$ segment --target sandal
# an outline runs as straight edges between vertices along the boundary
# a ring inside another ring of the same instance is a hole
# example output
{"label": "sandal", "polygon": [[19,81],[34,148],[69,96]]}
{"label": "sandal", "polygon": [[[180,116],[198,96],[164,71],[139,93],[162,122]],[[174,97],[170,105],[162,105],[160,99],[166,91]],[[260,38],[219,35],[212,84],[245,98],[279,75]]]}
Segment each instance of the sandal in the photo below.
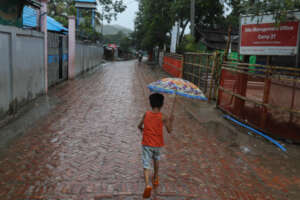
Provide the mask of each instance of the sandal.
{"label": "sandal", "polygon": [[154,177],[153,175],[152,183],[154,187],[158,187],[159,183],[159,177],[157,177],[155,181]]}
{"label": "sandal", "polygon": [[147,186],[144,191],[143,198],[150,198],[151,194],[152,187],[151,186]]}

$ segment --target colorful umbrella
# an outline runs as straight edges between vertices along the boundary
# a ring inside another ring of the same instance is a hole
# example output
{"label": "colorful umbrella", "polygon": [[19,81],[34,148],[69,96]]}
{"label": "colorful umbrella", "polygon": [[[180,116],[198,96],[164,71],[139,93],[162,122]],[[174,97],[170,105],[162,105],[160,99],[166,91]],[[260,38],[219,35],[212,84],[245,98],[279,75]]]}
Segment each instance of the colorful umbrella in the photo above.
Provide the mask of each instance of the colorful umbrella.
{"label": "colorful umbrella", "polygon": [[148,85],[148,88],[153,92],[159,92],[163,93],[174,94],[189,98],[203,100],[203,101],[207,101],[207,99],[203,93],[197,86],[190,82],[186,80],[179,78],[166,78],[159,80]]}

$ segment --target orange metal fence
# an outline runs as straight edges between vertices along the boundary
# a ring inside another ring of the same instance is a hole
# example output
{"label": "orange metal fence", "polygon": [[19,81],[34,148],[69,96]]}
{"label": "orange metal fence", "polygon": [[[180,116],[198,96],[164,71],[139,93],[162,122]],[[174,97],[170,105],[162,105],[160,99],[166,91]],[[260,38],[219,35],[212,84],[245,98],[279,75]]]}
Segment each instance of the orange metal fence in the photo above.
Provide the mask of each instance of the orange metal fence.
{"label": "orange metal fence", "polygon": [[163,69],[168,73],[174,77],[182,77],[182,66],[183,68],[182,60],[182,56],[178,54],[169,54],[171,53],[164,55],[163,65]]}
{"label": "orange metal fence", "polygon": [[218,99],[217,104],[219,108],[243,122],[261,130],[276,138],[286,139],[300,144],[300,69],[296,68],[278,67],[273,66],[253,65],[242,63],[236,63],[225,61],[222,65],[220,83],[218,94]]}

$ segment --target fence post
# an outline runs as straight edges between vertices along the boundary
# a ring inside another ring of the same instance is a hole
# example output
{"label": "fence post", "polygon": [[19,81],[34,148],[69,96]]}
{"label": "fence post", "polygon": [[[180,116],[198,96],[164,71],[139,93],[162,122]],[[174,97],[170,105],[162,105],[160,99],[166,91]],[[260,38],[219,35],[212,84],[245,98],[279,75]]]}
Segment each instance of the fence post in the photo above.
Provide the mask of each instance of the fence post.
{"label": "fence post", "polygon": [[[296,89],[296,81],[297,77],[295,76],[294,75],[293,84],[292,97],[290,109],[293,110],[294,108],[295,101]],[[290,117],[289,121],[292,122],[294,117],[293,113],[290,113]]]}
{"label": "fence post", "polygon": [[217,82],[217,87],[215,89],[215,94],[217,95],[216,98],[217,105],[216,106],[217,108],[220,104],[220,101],[222,97],[220,90],[220,86],[224,87],[224,80],[222,75],[223,75],[222,65],[221,64],[217,66],[220,68],[218,70],[220,71],[217,71],[218,75]]}
{"label": "fence post", "polygon": [[208,86],[208,73],[210,72],[208,72],[210,64],[210,57],[212,56],[208,55],[207,54],[206,67],[204,69],[206,70],[205,79],[206,79],[205,82],[205,93],[207,93],[208,89],[207,90]]}
{"label": "fence post", "polygon": [[75,76],[75,57],[76,41],[75,24],[75,16],[69,16],[69,20],[68,31],[69,31],[68,38],[68,73],[68,77],[69,79],[73,79]]}
{"label": "fence post", "polygon": [[[213,57],[213,62],[211,75],[210,86],[209,93],[208,102],[210,102],[212,98],[212,91],[214,83],[214,77],[217,78],[217,76],[215,76],[216,68],[217,62],[218,64],[217,60],[218,58],[217,53],[215,50]],[[217,86],[216,84],[215,87]]]}
{"label": "fence post", "polygon": [[184,54],[185,56],[184,52],[182,56],[182,62],[181,60],[182,64],[182,65],[180,73],[180,78],[183,78],[183,74],[184,66],[185,58]]}
{"label": "fence post", "polygon": [[228,29],[228,39],[226,44],[226,48],[224,54],[223,61],[227,61],[228,57],[229,50],[231,41],[231,37],[232,27],[231,24]]}
{"label": "fence post", "polygon": [[[238,73],[238,81],[236,86],[237,86],[236,90],[238,94],[245,97],[246,96],[248,80],[248,75],[246,74]],[[235,98],[234,106],[234,110],[235,114],[241,118],[243,117],[241,116],[244,110],[245,100],[241,99],[237,97],[233,97]],[[245,63],[249,63],[249,56],[244,56],[243,61]],[[244,69],[244,71],[248,71],[248,69]]]}
{"label": "fence post", "polygon": [[47,4],[48,0],[42,0],[41,3],[42,4],[41,11],[41,29],[44,34],[44,63],[45,77],[44,75],[45,83],[45,93],[47,96],[48,90],[48,37],[47,32],[48,34],[47,25]]}
{"label": "fence post", "polygon": [[[266,74],[264,83],[265,83],[264,89],[263,102],[265,104],[267,104],[269,103],[269,99],[271,86],[271,81],[270,77],[272,70],[273,69],[269,66],[266,67],[268,67],[267,72]],[[266,125],[267,120],[268,110],[266,106],[264,105],[263,106],[263,113],[261,121],[261,127],[264,129]],[[268,59],[269,60],[269,57],[268,55]],[[268,63],[270,62],[268,61]]]}

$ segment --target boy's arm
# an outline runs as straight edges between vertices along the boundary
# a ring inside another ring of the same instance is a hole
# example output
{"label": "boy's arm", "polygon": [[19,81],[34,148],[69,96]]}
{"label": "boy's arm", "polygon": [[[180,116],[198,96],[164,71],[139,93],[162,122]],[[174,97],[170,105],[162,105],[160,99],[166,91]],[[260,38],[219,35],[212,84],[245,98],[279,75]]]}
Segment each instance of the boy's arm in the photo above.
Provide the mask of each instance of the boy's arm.
{"label": "boy's arm", "polygon": [[163,115],[163,122],[166,128],[168,133],[171,133],[172,131],[173,122],[174,118],[172,114],[169,118],[165,115]]}
{"label": "boy's arm", "polygon": [[144,122],[145,114],[144,114],[138,126],[138,129],[140,129],[140,131],[143,131],[143,126]]}

